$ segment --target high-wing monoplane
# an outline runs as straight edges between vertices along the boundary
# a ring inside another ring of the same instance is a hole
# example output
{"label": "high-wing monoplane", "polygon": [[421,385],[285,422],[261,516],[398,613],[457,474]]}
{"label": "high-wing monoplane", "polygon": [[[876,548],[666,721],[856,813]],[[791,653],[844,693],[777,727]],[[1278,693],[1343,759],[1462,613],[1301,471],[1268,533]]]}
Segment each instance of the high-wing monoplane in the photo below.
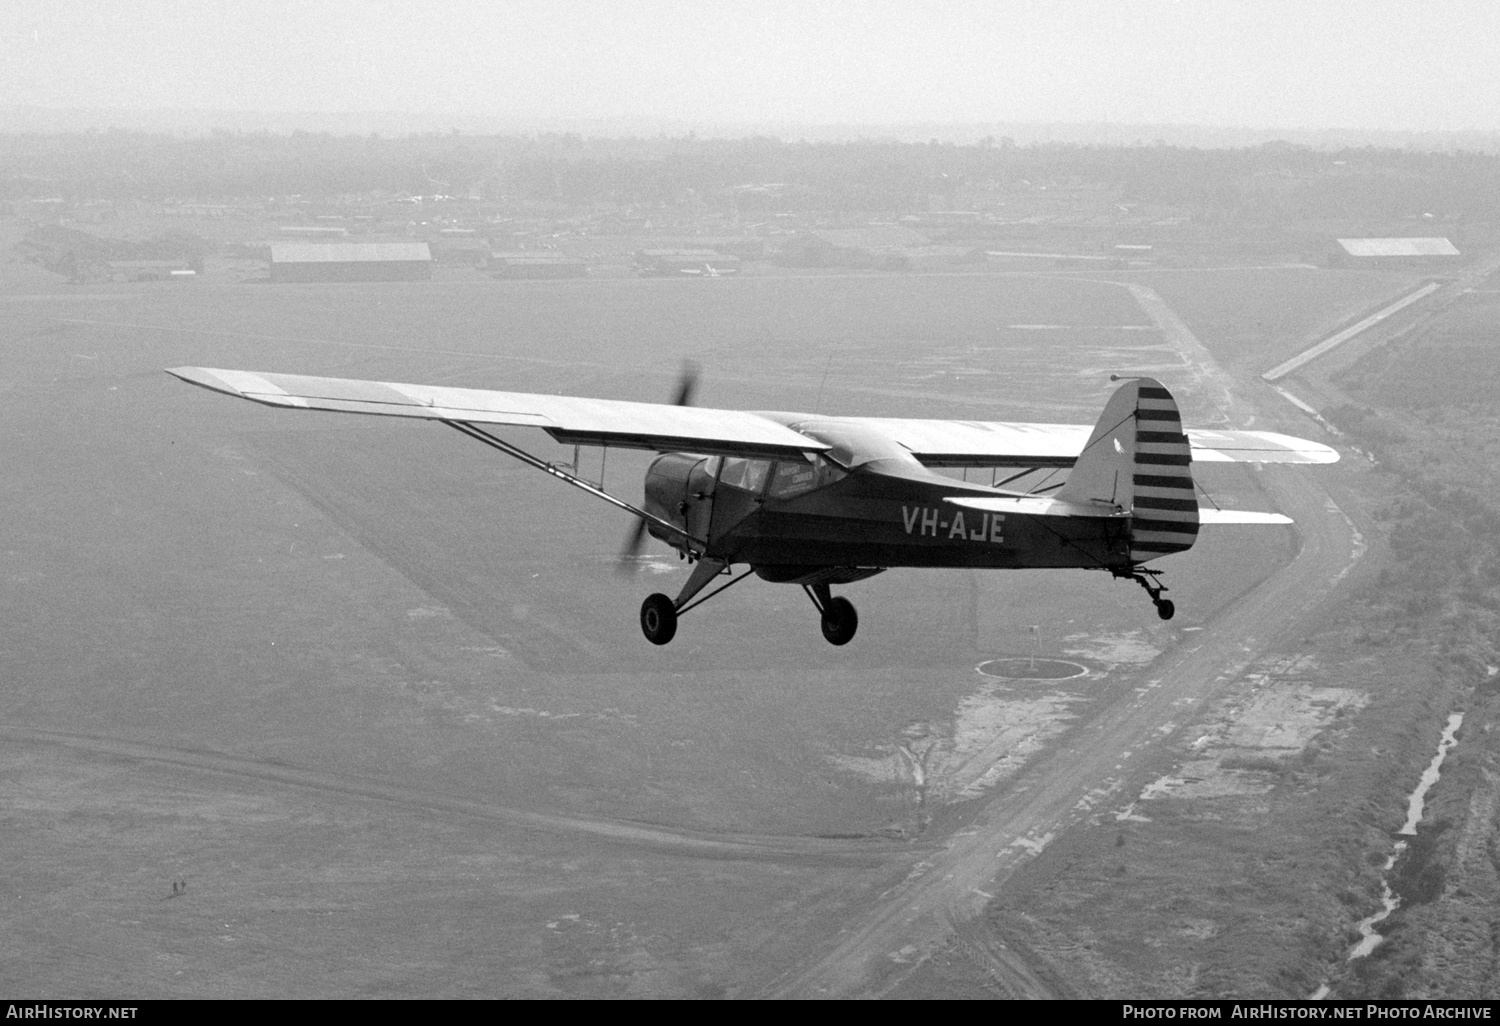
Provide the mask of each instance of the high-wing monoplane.
{"label": "high-wing monoplane", "polygon": [[[673,639],[679,616],[753,573],[770,582],[801,585],[820,614],[822,633],[835,646],[850,642],[859,623],[852,603],[830,591],[896,567],[1094,569],[1140,583],[1165,621],[1175,610],[1152,560],[1191,548],[1202,524],[1290,524],[1284,515],[1200,507],[1191,469],[1193,462],[1333,463],[1339,454],[1328,446],[1274,432],[1183,429],[1175,398],[1157,379],[1126,378],[1107,402],[1096,426],[832,416],[692,407],[694,375],[686,373],[672,405],[281,374],[182,367],[168,372],[195,385],[272,406],[433,419],[637,516],[639,527],[626,549],[639,548],[642,528],[689,560],[693,570],[677,596],[650,594],[640,609],[642,631],[657,646]],[[536,427],[563,444],[654,450],[639,506],[580,476],[576,457],[571,465],[543,459],[494,434],[493,426]],[[974,483],[936,472],[940,468],[989,468],[990,484]],[[722,575],[731,579],[704,596]]]}

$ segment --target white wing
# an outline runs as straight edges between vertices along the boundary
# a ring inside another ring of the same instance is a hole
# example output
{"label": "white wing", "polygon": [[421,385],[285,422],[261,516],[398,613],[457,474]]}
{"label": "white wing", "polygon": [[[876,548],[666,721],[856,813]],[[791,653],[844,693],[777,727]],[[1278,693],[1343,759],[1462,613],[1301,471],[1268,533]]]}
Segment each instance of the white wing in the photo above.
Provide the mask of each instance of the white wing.
{"label": "white wing", "polygon": [[[1071,466],[1089,438],[1092,426],[1030,423],[878,418],[840,418],[872,427],[909,449],[924,465],[956,467],[999,466]],[[1323,444],[1272,432],[1187,429],[1193,459],[1198,462],[1268,462],[1322,464],[1337,462],[1339,452]]]}
{"label": "white wing", "polygon": [[540,428],[561,442],[617,447],[777,458],[824,451],[830,447],[759,415],[741,411],[536,394],[191,367],[168,369],[174,376],[201,387],[272,406],[462,422]]}
{"label": "white wing", "polygon": [[[775,458],[827,451],[830,447],[783,425],[807,418],[802,414],[774,414],[585,398],[182,366],[167,372],[195,385],[272,406],[540,428],[564,443]],[[818,419],[823,423],[843,422],[871,428],[899,443],[927,466],[969,467],[990,466],[1071,467],[1090,436],[1091,426],[1025,423],[853,417]],[[1200,462],[1333,463],[1339,453],[1326,445],[1272,432],[1188,429],[1193,458]]]}

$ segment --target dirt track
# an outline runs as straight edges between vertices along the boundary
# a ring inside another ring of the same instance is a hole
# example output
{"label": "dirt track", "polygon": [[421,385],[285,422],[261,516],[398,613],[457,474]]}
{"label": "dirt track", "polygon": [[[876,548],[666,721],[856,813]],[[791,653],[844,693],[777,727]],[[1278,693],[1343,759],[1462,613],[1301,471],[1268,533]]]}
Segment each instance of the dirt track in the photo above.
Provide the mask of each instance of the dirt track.
{"label": "dirt track", "polygon": [[[859,916],[810,968],[772,984],[766,993],[779,997],[883,996],[893,992],[958,929],[966,931],[1014,871],[1070,827],[1101,811],[1106,804],[1128,802],[1132,796],[1122,792],[1138,763],[1259,654],[1291,634],[1322,604],[1359,554],[1353,525],[1305,468],[1274,468],[1263,476],[1279,507],[1295,520],[1302,548],[1292,563],[1220,615],[1191,643],[1159,657],[1146,686],[1119,696],[1094,719],[1026,768],[1004,791],[983,805],[961,829],[955,829],[942,850],[918,863],[911,876]],[[1206,380],[1226,381],[1185,327],[1151,294],[1142,304]],[[994,957],[990,970],[1008,993],[1031,997],[1055,996],[1023,962]]]}
{"label": "dirt track", "polygon": [[0,726],[0,743],[45,744],[133,761],[150,762],[268,781],[299,788],[353,795],[425,810],[449,812],[527,828],[595,835],[627,847],[662,853],[705,858],[781,861],[823,865],[878,865],[896,855],[908,856],[912,845],[877,839],[855,841],[814,838],[707,834],[604,819],[587,819],[543,814],[499,806],[368,778],[353,778],[263,761],[91,736]]}

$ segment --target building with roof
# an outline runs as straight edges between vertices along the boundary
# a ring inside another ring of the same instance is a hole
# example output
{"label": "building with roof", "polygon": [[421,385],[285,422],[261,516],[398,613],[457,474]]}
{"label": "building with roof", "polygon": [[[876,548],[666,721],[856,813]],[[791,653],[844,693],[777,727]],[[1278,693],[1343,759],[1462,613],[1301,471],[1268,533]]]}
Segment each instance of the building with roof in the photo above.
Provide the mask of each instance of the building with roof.
{"label": "building with roof", "polygon": [[635,265],[639,274],[650,276],[713,276],[739,273],[742,263],[741,258],[712,249],[641,249],[635,255]]}
{"label": "building with roof", "polygon": [[552,251],[523,251],[497,251],[489,254],[487,267],[491,276],[500,279],[548,279],[585,277],[588,265],[582,260],[565,254]]}
{"label": "building with roof", "polygon": [[1394,237],[1390,238],[1339,238],[1327,261],[1330,267],[1377,267],[1435,269],[1457,264],[1461,258],[1460,251],[1445,237]]}
{"label": "building with roof", "polygon": [[388,281],[397,280],[429,280],[432,275],[432,256],[427,243],[273,243],[270,247],[270,269],[272,282]]}
{"label": "building with roof", "polygon": [[317,238],[334,239],[348,237],[348,227],[332,225],[290,225],[278,227],[277,231],[279,236],[291,238]]}
{"label": "building with roof", "polygon": [[429,248],[436,263],[475,266],[483,266],[490,255],[490,240],[472,233],[466,234],[449,234],[446,230],[438,236],[429,240]]}

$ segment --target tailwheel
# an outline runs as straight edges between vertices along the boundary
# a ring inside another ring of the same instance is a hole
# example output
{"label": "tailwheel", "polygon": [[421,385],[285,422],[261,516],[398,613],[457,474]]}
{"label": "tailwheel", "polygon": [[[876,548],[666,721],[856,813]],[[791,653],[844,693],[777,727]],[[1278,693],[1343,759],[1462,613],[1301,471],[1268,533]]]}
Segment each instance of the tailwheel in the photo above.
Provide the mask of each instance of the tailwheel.
{"label": "tailwheel", "polygon": [[1112,574],[1117,578],[1127,578],[1136,581],[1148,594],[1155,607],[1160,619],[1164,621],[1171,620],[1175,614],[1175,604],[1170,600],[1162,597],[1167,588],[1160,580],[1161,571],[1142,567],[1134,567],[1129,569],[1111,569]]}
{"label": "tailwheel", "polygon": [[853,604],[842,596],[831,598],[823,604],[821,620],[822,633],[828,642],[836,646],[847,644],[855,635],[858,625],[858,616]]}
{"label": "tailwheel", "polygon": [[656,593],[647,597],[643,602],[640,613],[640,620],[643,633],[647,640],[658,646],[665,645],[671,641],[675,635],[678,618],[677,610],[672,600],[664,594]]}

